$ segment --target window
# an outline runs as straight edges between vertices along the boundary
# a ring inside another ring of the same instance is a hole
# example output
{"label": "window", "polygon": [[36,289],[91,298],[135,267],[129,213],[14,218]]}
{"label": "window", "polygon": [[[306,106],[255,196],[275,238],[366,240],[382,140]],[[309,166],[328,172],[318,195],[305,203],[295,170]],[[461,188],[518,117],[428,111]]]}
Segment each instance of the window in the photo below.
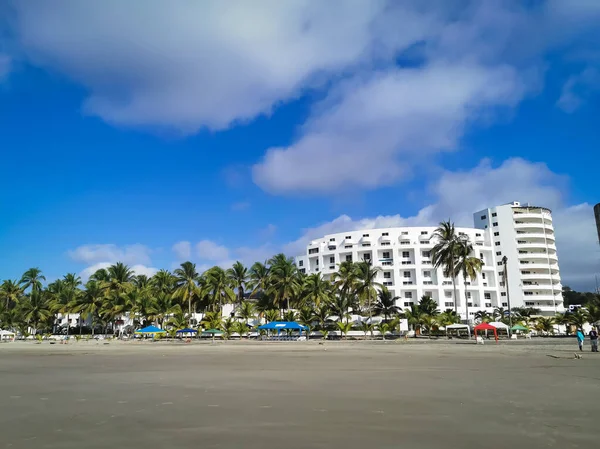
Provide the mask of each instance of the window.
{"label": "window", "polygon": [[363,242],[362,247],[369,247],[372,245],[369,243],[364,243]]}
{"label": "window", "polygon": [[380,245],[383,246],[389,246],[392,244],[389,242],[381,242]]}
{"label": "window", "polygon": [[498,236],[501,234],[498,232],[494,232],[494,236]]}
{"label": "window", "polygon": [[[473,303],[471,302],[469,302],[468,305],[469,307],[473,307]],[[471,311],[470,314],[473,314]]]}
{"label": "window", "polygon": [[410,307],[412,304],[412,302],[404,302],[404,306],[406,307]]}
{"label": "window", "polygon": [[452,298],[452,292],[450,291],[445,291],[445,297],[448,298]]}
{"label": "window", "polygon": [[412,299],[412,292],[405,292],[404,297],[407,299]]}
{"label": "window", "polygon": [[335,262],[335,256],[331,256],[329,259],[329,263],[332,264],[336,263]]}
{"label": "window", "polygon": [[534,306],[534,302],[527,302],[526,300],[525,305],[526,306]]}
{"label": "window", "polygon": [[483,272],[481,273],[482,279],[486,279],[486,274]]}
{"label": "window", "polygon": [[431,272],[429,271],[425,271],[424,270],[423,275],[426,278],[430,278],[431,276]]}
{"label": "window", "polygon": [[383,234],[382,232],[382,236],[389,236],[389,233],[388,232],[384,232]]}
{"label": "window", "polygon": [[481,234],[480,233],[476,233],[476,237],[481,237]]}
{"label": "window", "polygon": [[316,263],[316,265],[319,265],[319,261],[317,258]]}
{"label": "window", "polygon": [[402,230],[401,235],[408,235],[408,232],[407,231],[403,231]]}
{"label": "window", "polygon": [[496,217],[497,215],[498,214],[494,212],[493,214],[492,212],[492,217]]}
{"label": "window", "polygon": [[352,262],[352,255],[346,255],[345,261],[346,260],[348,262]]}
{"label": "window", "polygon": [[345,249],[351,249],[352,247],[352,245],[345,245]]}
{"label": "window", "polygon": [[317,248],[311,248],[313,249],[309,249],[308,253],[311,254],[315,254],[319,252],[319,249]]}
{"label": "window", "polygon": [[301,268],[299,271],[304,274],[306,272],[305,268]]}
{"label": "window", "polygon": [[300,260],[299,263],[299,267],[303,267],[303,260]]}
{"label": "window", "polygon": [[501,296],[505,297],[506,296],[506,292],[501,292]]}
{"label": "window", "polygon": [[423,294],[426,296],[430,298],[434,297],[433,296],[432,292],[431,291],[427,291]]}
{"label": "window", "polygon": [[391,272],[384,272],[384,279],[391,279]]}
{"label": "window", "polygon": [[507,307],[508,305],[508,303],[504,302],[502,303],[502,307]]}
{"label": "window", "polygon": [[367,254],[364,254],[363,258],[366,262],[366,260],[370,260],[371,258],[371,254],[369,253],[365,253]]}
{"label": "window", "polygon": [[335,238],[330,238],[329,241],[331,242],[335,242]]}
{"label": "window", "polygon": [[495,242],[495,246],[500,246],[500,242]]}
{"label": "window", "polygon": [[348,235],[344,237],[346,238],[344,239],[350,240],[353,238],[349,235]]}
{"label": "window", "polygon": [[390,257],[390,252],[388,251],[384,252],[383,253],[383,258],[385,259],[389,259]]}
{"label": "window", "polygon": [[485,224],[484,229],[487,229],[488,227],[488,225],[486,225]]}
{"label": "window", "polygon": [[421,235],[427,235],[428,233],[428,231],[421,231]]}
{"label": "window", "polygon": [[409,271],[404,271],[403,273],[403,277],[406,278],[410,278],[411,276],[411,272]]}
{"label": "window", "polygon": [[453,307],[454,305],[454,303],[452,302],[445,302],[445,307]]}
{"label": "window", "polygon": [[494,227],[498,226],[498,222],[494,222],[493,225]]}
{"label": "window", "polygon": [[471,297],[471,292],[467,292],[466,295],[468,299],[471,299],[472,295]]}
{"label": "window", "polygon": [[489,300],[491,300],[491,293],[484,293],[484,299]]}
{"label": "window", "polygon": [[488,217],[486,215],[482,215],[480,218],[482,220],[484,220]]}
{"label": "window", "polygon": [[430,258],[430,251],[423,251],[422,255],[423,255],[424,258]]}
{"label": "window", "polygon": [[409,251],[403,251],[402,253],[402,257],[406,258],[410,257],[410,255]]}
{"label": "window", "polygon": [[499,250],[497,253],[496,251],[496,256],[501,256],[502,254],[501,250],[500,252]]}
{"label": "window", "polygon": [[369,234],[363,234],[362,237],[369,237]]}
{"label": "window", "polygon": [[502,261],[498,262],[497,263],[498,266],[502,266],[504,264],[501,262]]}

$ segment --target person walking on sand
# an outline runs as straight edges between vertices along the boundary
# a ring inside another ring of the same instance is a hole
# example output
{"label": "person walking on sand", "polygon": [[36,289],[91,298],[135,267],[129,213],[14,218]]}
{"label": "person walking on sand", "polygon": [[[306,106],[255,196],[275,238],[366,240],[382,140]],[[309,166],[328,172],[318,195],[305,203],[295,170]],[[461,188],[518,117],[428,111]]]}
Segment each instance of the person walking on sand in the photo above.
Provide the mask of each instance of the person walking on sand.
{"label": "person walking on sand", "polygon": [[592,327],[591,331],[589,333],[590,340],[591,346],[591,351],[594,352],[598,352],[598,332],[596,327]]}
{"label": "person walking on sand", "polygon": [[579,348],[580,351],[583,351],[583,344],[585,336],[582,329],[580,328],[578,329],[577,330],[576,335]]}

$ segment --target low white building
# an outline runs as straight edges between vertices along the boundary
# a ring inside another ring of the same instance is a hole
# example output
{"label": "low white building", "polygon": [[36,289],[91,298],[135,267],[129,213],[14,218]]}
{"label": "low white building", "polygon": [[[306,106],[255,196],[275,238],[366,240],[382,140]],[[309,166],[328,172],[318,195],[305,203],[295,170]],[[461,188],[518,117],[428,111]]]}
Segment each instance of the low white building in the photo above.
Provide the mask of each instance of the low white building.
{"label": "low white building", "polygon": [[[474,281],[468,280],[466,290],[462,276],[456,280],[457,308],[463,319],[466,319],[466,304],[468,300],[469,320],[478,311],[493,312],[495,307],[508,307],[506,286],[503,280],[502,258],[505,250],[508,255],[511,307],[537,307],[548,314],[563,310],[560,284],[545,278],[559,279],[554,238],[546,228],[544,264],[542,268],[539,252],[542,248],[535,229],[530,230],[536,235],[521,235],[520,223],[512,217],[497,221],[498,225],[484,223],[483,215],[493,218],[503,210],[513,212],[511,207],[501,207],[475,214],[476,228],[456,228],[457,232],[468,237],[473,244],[475,256],[483,261],[482,271]],[[380,268],[377,281],[388,288],[394,296],[398,296],[397,305],[402,308],[407,308],[419,301],[422,296],[429,296],[436,301],[440,310],[455,309],[452,280],[444,276],[441,268],[433,268],[430,251],[436,242],[433,236],[436,226],[424,227],[399,227],[351,231],[327,235],[313,241],[307,246],[305,254],[296,257],[296,264],[300,271],[306,273],[320,273],[328,280],[337,270],[340,263],[346,261],[368,261],[374,266]],[[541,215],[521,217],[524,220],[542,220]],[[549,281],[541,287],[534,284],[542,281]],[[524,251],[528,244],[527,253],[518,253],[517,247]],[[529,250],[533,251],[535,245],[537,254],[529,254]],[[496,232],[501,232],[502,238],[497,237]]]}

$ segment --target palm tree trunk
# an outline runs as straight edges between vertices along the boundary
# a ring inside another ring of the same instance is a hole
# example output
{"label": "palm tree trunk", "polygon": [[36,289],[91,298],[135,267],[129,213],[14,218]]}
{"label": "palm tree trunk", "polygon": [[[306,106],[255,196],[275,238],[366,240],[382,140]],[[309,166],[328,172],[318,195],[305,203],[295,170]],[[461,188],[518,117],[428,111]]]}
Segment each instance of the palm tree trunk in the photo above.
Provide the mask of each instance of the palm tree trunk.
{"label": "palm tree trunk", "polygon": [[[454,310],[456,314],[458,314],[457,301],[458,300],[456,287],[455,278],[453,275],[452,279],[454,298]],[[460,318],[460,315],[459,316]]]}
{"label": "palm tree trunk", "polygon": [[[465,298],[466,316],[467,326],[469,323],[469,308],[468,301],[469,301],[467,293],[467,280],[465,276],[464,280]],[[468,332],[468,337],[470,340],[470,332]]]}
{"label": "palm tree trunk", "polygon": [[79,333],[80,338],[82,335],[82,329],[83,325],[81,313],[80,312],[79,321],[79,328],[80,326]]}
{"label": "palm tree trunk", "polygon": [[92,340],[94,337],[95,323],[94,319],[94,315],[92,312],[91,319],[91,332]]}
{"label": "palm tree trunk", "polygon": [[70,325],[70,316],[68,312],[67,314],[67,338],[69,337]]}

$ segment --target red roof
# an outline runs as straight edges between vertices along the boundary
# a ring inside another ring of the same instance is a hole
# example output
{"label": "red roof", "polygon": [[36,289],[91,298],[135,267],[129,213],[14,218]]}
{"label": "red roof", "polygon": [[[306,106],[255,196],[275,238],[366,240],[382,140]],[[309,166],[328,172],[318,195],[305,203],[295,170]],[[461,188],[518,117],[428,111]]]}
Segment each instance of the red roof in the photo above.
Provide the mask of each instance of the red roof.
{"label": "red roof", "polygon": [[480,330],[496,330],[496,328],[488,323],[482,323],[474,327],[474,329],[475,331]]}

